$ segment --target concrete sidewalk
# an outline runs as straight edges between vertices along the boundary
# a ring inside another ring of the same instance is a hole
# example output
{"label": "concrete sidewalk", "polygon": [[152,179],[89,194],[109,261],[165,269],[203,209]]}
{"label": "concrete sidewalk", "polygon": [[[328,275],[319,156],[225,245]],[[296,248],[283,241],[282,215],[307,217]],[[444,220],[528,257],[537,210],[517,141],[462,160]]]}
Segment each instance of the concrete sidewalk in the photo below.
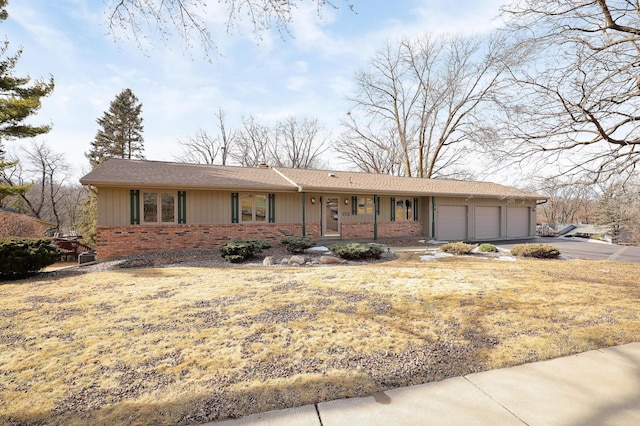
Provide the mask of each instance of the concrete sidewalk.
{"label": "concrete sidewalk", "polygon": [[469,375],[426,384],[382,392],[368,397],[338,400],[284,410],[258,414],[235,420],[213,423],[207,425],[246,426],[298,426],[422,425],[640,425],[640,342],[583,353],[577,355]]}

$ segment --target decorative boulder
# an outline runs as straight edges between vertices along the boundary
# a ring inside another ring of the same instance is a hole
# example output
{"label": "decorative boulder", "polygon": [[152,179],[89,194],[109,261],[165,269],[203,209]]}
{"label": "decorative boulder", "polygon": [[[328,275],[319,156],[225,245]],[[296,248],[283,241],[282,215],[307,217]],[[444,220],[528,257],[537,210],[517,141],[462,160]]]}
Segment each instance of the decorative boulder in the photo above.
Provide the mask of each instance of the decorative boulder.
{"label": "decorative boulder", "polygon": [[276,264],[275,259],[273,256],[266,256],[263,261],[263,265],[266,266],[272,266]]}
{"label": "decorative boulder", "polygon": [[295,255],[290,258],[288,264],[291,265],[304,265],[306,262],[305,258],[303,256],[299,256]]}
{"label": "decorative boulder", "polygon": [[332,256],[321,256],[320,259],[320,263],[323,264],[339,264],[344,262],[340,259],[336,257]]}
{"label": "decorative boulder", "polygon": [[282,265],[288,265],[289,263],[289,258],[283,258],[280,263]]}

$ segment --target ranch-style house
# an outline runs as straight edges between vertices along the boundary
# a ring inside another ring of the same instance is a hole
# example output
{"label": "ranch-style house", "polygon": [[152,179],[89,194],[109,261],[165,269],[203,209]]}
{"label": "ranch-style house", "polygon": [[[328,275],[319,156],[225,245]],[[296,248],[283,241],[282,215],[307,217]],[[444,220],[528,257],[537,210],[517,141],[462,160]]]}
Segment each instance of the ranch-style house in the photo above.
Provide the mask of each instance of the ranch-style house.
{"label": "ranch-style house", "polygon": [[310,170],[261,166],[256,168],[120,159],[109,159],[82,178],[81,183],[97,191],[98,212],[97,223],[97,256],[101,259],[137,254],[181,250],[214,249],[232,239],[266,239],[276,243],[284,236],[307,236],[317,239],[368,239],[414,237],[444,241],[484,241],[527,238],[535,235],[537,203],[544,200],[545,196],[494,183],[450,180],[411,178],[343,171]]}

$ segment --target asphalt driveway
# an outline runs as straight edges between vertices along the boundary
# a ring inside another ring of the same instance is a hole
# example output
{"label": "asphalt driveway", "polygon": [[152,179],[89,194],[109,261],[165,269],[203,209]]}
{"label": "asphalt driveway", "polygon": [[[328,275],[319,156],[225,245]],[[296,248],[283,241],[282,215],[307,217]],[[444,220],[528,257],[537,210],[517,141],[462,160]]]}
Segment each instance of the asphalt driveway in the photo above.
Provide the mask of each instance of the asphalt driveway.
{"label": "asphalt driveway", "polygon": [[615,245],[588,241],[579,239],[563,238],[536,237],[531,239],[515,241],[499,241],[493,243],[499,247],[509,249],[518,244],[529,243],[539,243],[550,244],[558,248],[563,256],[572,259],[607,260],[636,263],[640,263],[640,247]]}

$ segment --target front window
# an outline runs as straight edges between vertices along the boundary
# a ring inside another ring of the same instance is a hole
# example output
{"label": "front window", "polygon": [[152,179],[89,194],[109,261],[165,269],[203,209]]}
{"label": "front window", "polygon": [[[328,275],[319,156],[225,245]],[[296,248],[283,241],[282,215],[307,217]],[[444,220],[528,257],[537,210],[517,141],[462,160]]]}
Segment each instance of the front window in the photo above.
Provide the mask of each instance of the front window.
{"label": "front window", "polygon": [[253,194],[240,195],[241,221],[244,222],[267,222],[267,195],[253,195]]}
{"label": "front window", "polygon": [[395,215],[396,221],[406,221],[413,220],[413,199],[396,198],[395,203]]}
{"label": "front window", "polygon": [[143,192],[143,223],[176,223],[176,194],[173,192]]}
{"label": "front window", "polygon": [[358,197],[357,202],[357,215],[373,215],[374,211],[374,201],[372,197]]}

